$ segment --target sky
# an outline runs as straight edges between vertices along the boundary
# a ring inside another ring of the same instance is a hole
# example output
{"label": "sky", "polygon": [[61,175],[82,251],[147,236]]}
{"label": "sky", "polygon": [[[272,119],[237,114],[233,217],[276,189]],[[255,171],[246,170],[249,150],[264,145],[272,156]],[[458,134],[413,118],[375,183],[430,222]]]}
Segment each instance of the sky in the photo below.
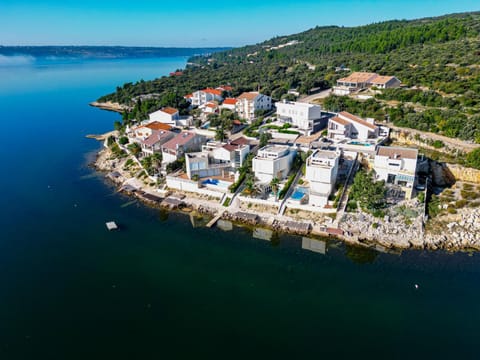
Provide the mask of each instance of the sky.
{"label": "sky", "polygon": [[333,25],[354,26],[394,19],[410,19],[442,15],[450,13],[480,10],[480,0],[292,0],[243,0],[238,1],[144,0],[0,0],[0,45],[107,45],[192,47],[237,46],[257,43],[277,36],[293,34],[317,26]]}

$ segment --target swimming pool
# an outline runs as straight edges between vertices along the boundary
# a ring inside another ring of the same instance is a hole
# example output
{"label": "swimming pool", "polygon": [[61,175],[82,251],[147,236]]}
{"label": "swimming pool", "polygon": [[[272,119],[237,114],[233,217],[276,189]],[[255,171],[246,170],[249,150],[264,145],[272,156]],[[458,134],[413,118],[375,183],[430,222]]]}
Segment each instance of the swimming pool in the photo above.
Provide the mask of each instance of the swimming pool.
{"label": "swimming pool", "polygon": [[216,179],[213,179],[209,178],[209,179],[202,181],[202,185],[207,186],[216,186],[223,189],[228,189],[228,188],[232,183]]}
{"label": "swimming pool", "polygon": [[291,198],[292,200],[301,201],[305,196],[308,192],[308,189],[303,187],[297,187],[291,196]]}
{"label": "swimming pool", "polygon": [[354,141],[350,142],[348,144],[353,145],[368,146],[372,146],[370,145],[372,144],[363,142],[357,141]]}

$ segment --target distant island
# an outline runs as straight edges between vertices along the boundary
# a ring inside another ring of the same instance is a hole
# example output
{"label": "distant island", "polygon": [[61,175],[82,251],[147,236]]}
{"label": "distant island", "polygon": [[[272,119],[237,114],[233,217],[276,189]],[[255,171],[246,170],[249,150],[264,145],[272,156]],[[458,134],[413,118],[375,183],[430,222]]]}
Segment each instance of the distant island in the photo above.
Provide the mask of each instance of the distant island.
{"label": "distant island", "polygon": [[194,48],[158,47],[139,47],[117,46],[0,46],[0,55],[7,56],[15,56],[52,57],[83,58],[111,59],[124,58],[149,58],[158,57],[197,56],[207,55],[213,53],[230,49],[229,47]]}
{"label": "distant island", "polygon": [[480,12],[414,20],[397,20],[357,27],[319,27],[294,35],[279,37],[254,45],[189,58],[186,68],[154,80],[125,84],[113,93],[101,97],[91,105],[120,112],[123,120],[114,123],[115,131],[102,137],[105,146],[95,164],[123,189],[147,202],[169,208],[212,215],[211,227],[218,221],[233,221],[303,235],[335,236],[349,243],[381,249],[420,249],[480,250],[480,76]]}

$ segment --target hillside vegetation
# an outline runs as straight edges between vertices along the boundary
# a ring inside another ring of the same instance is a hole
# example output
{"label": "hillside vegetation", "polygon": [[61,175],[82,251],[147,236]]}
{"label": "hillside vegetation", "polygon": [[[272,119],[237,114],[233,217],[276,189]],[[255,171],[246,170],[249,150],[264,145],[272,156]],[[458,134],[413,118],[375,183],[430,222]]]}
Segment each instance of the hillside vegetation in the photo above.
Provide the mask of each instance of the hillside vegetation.
{"label": "hillside vegetation", "polygon": [[295,88],[304,95],[314,88],[326,88],[334,85],[337,79],[349,74],[345,71],[335,72],[336,67],[343,65],[354,71],[368,71],[397,76],[407,88],[386,91],[365,102],[351,99],[330,97],[323,105],[329,110],[347,110],[362,116],[373,116],[380,121],[388,117],[396,125],[440,133],[447,136],[480,142],[480,66],[480,12],[408,21],[390,21],[358,27],[319,27],[294,35],[274,38],[263,43],[216,53],[209,57],[202,56],[192,57],[183,76],[162,78],[118,87],[115,93],[102,97],[98,101],[113,101],[133,105],[132,98],[141,94],[157,93],[157,99],[136,110],[136,115],[166,104],[175,106],[181,103],[183,95],[203,87],[227,84],[234,86],[234,96],[244,91],[258,89],[276,99],[288,97],[287,89]]}

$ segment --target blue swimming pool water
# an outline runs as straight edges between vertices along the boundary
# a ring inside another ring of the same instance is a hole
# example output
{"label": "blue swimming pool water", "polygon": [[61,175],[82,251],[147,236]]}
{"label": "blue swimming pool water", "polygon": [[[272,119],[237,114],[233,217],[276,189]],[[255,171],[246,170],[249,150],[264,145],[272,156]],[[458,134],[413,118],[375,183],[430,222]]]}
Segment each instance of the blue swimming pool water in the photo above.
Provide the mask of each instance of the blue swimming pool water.
{"label": "blue swimming pool water", "polygon": [[348,144],[354,145],[367,146],[371,146],[371,144],[358,141],[353,141]]}
{"label": "blue swimming pool water", "polygon": [[291,197],[291,199],[296,200],[301,200],[305,195],[307,191],[307,189],[299,187],[298,188],[297,187]]}
{"label": "blue swimming pool water", "polygon": [[224,181],[216,179],[208,179],[203,181],[202,182],[202,183],[204,186],[209,185],[218,186],[218,187],[226,189],[227,188],[231,185],[231,183]]}

